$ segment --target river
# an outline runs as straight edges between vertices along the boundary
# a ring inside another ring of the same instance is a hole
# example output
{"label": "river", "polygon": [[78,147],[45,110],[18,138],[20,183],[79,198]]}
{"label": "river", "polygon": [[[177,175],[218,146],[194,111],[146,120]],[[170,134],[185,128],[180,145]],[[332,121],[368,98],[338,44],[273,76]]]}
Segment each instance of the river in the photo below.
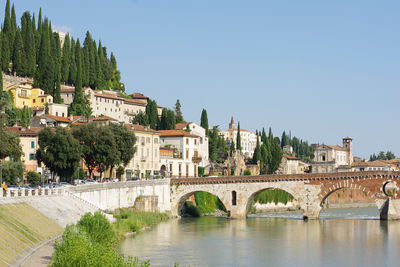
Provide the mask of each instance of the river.
{"label": "river", "polygon": [[300,212],[273,213],[253,215],[246,219],[230,220],[224,218],[206,217],[173,219],[162,223],[149,230],[128,238],[121,245],[121,254],[137,256],[141,259],[150,259],[151,266],[173,266],[176,260],[182,266],[247,266],[356,266],[400,266],[400,222],[387,222],[378,220],[378,210],[373,208],[360,208],[358,209],[330,209],[321,211],[321,220],[302,221]]}

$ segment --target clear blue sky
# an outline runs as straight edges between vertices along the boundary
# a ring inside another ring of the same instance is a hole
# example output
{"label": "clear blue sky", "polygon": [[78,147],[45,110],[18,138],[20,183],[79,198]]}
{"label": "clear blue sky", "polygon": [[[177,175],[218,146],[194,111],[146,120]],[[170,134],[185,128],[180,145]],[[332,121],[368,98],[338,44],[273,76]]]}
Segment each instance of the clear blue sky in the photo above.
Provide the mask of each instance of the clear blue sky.
{"label": "clear blue sky", "polygon": [[[18,19],[25,10],[38,12],[39,6],[58,29],[68,29],[75,38],[83,39],[86,31],[90,31],[95,39],[100,39],[107,48],[115,53],[128,93],[139,91],[157,100],[158,104],[171,108],[179,97],[182,104],[185,120],[199,122],[202,108],[207,108],[210,124],[226,128],[232,114],[241,123],[241,127],[251,130],[272,127],[274,134],[279,135],[285,130],[312,143],[340,144],[341,138],[348,135],[354,138],[354,154],[366,157],[380,150],[390,150],[400,156],[399,125],[400,73],[400,1],[352,0],[321,1],[215,0],[79,0],[15,0]],[[0,7],[4,11],[5,0]]]}

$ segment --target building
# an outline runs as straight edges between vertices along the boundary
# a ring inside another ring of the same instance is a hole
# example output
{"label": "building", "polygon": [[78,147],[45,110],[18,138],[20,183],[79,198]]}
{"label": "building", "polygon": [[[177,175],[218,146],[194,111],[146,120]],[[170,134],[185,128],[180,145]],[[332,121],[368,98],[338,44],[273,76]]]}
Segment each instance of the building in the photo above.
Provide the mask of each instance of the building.
{"label": "building", "polygon": [[348,137],[344,137],[342,141],[343,146],[333,145],[326,145],[324,144],[315,146],[314,157],[312,164],[312,173],[328,173],[341,171],[350,170],[353,161],[352,138]]}
{"label": "building", "polygon": [[199,153],[200,147],[200,136],[188,132],[183,130],[165,130],[161,132],[161,140],[160,157],[161,173],[168,177],[198,177],[198,167],[201,166],[202,158]]}
{"label": "building", "polygon": [[[257,136],[256,134],[244,129],[240,129],[240,133],[241,141],[242,152],[246,158],[252,158],[256,147],[257,140]],[[226,130],[222,130],[221,133],[223,135],[226,142],[229,147],[232,141],[236,144],[238,130],[234,121],[233,116],[230,123],[229,124],[229,129]]]}
{"label": "building", "polygon": [[[140,98],[136,95],[136,99],[126,98],[119,96],[118,92],[114,91],[104,90],[105,91],[97,90],[93,90],[89,88],[83,88],[84,95],[86,95],[90,103],[92,109],[92,113],[93,117],[106,116],[114,118],[120,122],[125,123],[131,123],[133,118],[140,112],[145,112],[146,107],[148,98],[144,96]],[[61,96],[64,101],[64,103],[70,105],[73,101],[74,96],[75,88],[71,86],[62,86],[61,91]]]}
{"label": "building", "polygon": [[135,178],[135,177],[140,179],[149,178],[160,175],[160,166],[159,168],[160,160],[160,135],[161,133],[150,128],[136,124],[124,124],[127,128],[133,131],[136,137],[136,152],[133,158],[125,168],[125,174],[122,180],[129,180]]}
{"label": "building", "polygon": [[5,91],[11,92],[13,97],[13,103],[15,107],[21,109],[25,106],[32,108],[38,107],[43,109],[46,103],[50,104],[53,103],[53,98],[51,95],[45,94],[43,90],[39,88],[33,88],[33,84],[29,82],[24,82],[19,84],[8,87]]}
{"label": "building", "polygon": [[206,134],[206,130],[198,124],[193,122],[187,122],[189,123],[183,122],[185,123],[180,123],[176,124],[176,130],[185,130],[188,128],[192,134],[199,136],[199,139],[198,154],[201,158],[202,159],[199,165],[199,166],[204,167],[205,167],[210,164],[209,163],[209,153],[208,138]]}
{"label": "building", "polygon": [[395,164],[388,163],[391,161],[377,160],[375,161],[374,161],[354,162],[351,166],[351,170],[356,172],[361,171],[398,171],[399,169],[397,165]]}
{"label": "building", "polygon": [[276,174],[300,174],[308,172],[308,171],[310,164],[303,162],[298,158],[293,155],[283,154],[281,163],[277,171],[276,170]]}
{"label": "building", "polygon": [[[19,136],[22,153],[20,159],[25,166],[25,171],[32,171],[39,172],[38,168],[40,168],[36,159],[36,152],[39,147],[38,144],[38,134],[41,128],[37,128],[13,127],[8,127],[7,130],[15,133]],[[4,161],[11,161],[14,159],[11,157],[7,157]]]}
{"label": "building", "polygon": [[37,115],[31,118],[31,126],[34,127],[66,127],[76,123],[80,121],[81,117],[79,116],[70,116],[68,117],[51,115],[50,114],[46,114],[42,115]]}

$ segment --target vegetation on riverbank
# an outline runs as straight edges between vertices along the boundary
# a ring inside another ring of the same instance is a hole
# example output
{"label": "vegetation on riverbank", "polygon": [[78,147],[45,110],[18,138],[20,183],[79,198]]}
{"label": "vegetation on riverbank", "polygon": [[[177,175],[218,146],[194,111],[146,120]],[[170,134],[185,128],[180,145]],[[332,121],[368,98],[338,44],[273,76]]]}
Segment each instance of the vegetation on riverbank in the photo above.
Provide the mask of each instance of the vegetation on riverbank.
{"label": "vegetation on riverbank", "polygon": [[69,225],[66,228],[61,241],[56,244],[52,259],[51,266],[112,266],[145,267],[150,266],[150,261],[140,261],[136,258],[130,257],[126,258],[118,253],[117,248],[118,241],[122,239],[127,232],[137,231],[145,227],[149,227],[168,218],[166,214],[160,213],[142,212],[124,209],[117,215],[115,215],[116,221],[112,224],[107,220],[105,216],[98,212],[93,215],[90,212],[84,215],[77,224]]}
{"label": "vegetation on riverbank", "polygon": [[118,240],[124,239],[125,233],[136,232],[146,227],[150,227],[163,221],[168,220],[168,215],[164,213],[152,212],[146,212],[127,209],[120,209],[119,214],[113,215],[116,220],[112,225],[112,227],[116,235]]}
{"label": "vegetation on riverbank", "polygon": [[261,204],[273,203],[278,204],[278,203],[282,203],[286,205],[289,202],[293,201],[293,196],[287,192],[283,190],[279,189],[273,189],[269,190],[265,190],[258,194],[252,201],[249,211],[249,213],[255,213],[256,211],[254,204],[257,202]]}
{"label": "vegetation on riverbank", "polygon": [[213,213],[217,211],[222,211],[226,212],[226,209],[224,205],[218,197],[210,193],[201,191],[202,192],[197,192],[194,194],[195,204],[190,201],[186,201],[185,204],[185,213],[193,217],[198,217],[204,214],[211,213]]}

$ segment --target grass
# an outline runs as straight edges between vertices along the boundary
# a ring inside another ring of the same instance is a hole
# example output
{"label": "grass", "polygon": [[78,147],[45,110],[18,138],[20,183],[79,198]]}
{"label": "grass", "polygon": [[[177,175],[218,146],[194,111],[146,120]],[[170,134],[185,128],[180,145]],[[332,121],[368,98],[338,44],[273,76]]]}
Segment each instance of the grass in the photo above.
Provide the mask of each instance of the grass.
{"label": "grass", "polygon": [[130,209],[120,209],[118,214],[114,214],[114,218],[117,220],[112,225],[113,229],[117,236],[117,240],[120,240],[124,238],[126,233],[136,232],[145,227],[150,227],[163,221],[168,220],[168,215],[164,213],[154,212],[148,212],[138,211]]}
{"label": "grass", "polygon": [[56,235],[62,232],[62,228],[57,224],[32,207],[25,203],[19,203],[15,204],[0,205],[0,267],[6,262],[10,264],[22,253],[31,247],[35,246],[40,242]]}

